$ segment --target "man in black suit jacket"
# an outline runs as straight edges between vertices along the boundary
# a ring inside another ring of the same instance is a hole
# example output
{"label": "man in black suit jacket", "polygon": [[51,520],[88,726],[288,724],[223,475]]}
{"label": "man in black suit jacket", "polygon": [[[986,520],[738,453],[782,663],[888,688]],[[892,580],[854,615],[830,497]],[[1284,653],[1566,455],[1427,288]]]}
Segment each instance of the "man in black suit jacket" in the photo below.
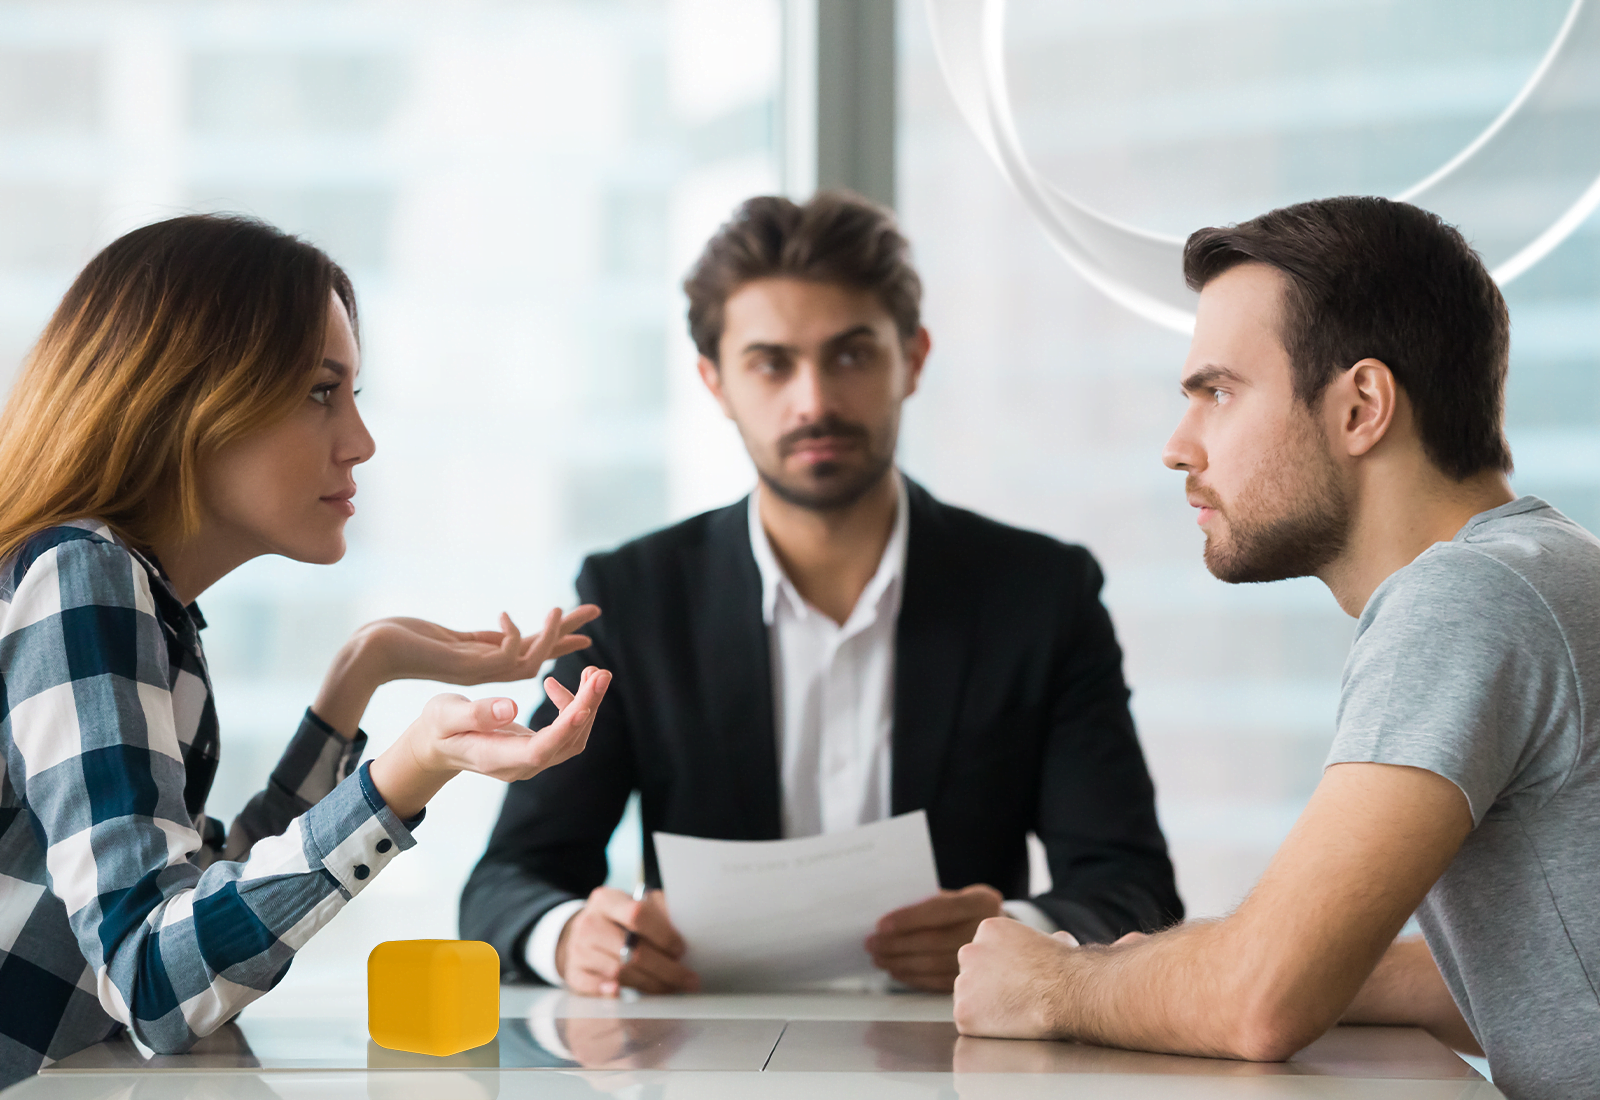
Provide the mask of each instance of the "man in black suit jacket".
{"label": "man in black suit jacket", "polygon": [[[581,600],[602,607],[590,650],[557,663],[555,678],[572,684],[586,663],[612,670],[615,679],[584,754],[510,788],[498,825],[462,896],[461,934],[493,943],[509,971],[607,995],[626,985],[657,993],[697,987],[658,890],[641,901],[605,887],[607,843],[633,790],[641,793],[646,881],[659,885],[653,831],[744,841],[803,835],[924,809],[929,823],[942,893],[883,918],[867,945],[877,966],[908,985],[948,991],[957,972],[956,953],[983,919],[1003,913],[1087,943],[1160,928],[1183,916],[1128,705],[1119,648],[1099,593],[1103,577],[1089,552],[940,503],[893,467],[901,401],[915,389],[930,341],[917,316],[921,288],[890,215],[854,197],[824,193],[803,206],[772,198],[749,200],[711,242],[685,284],[703,380],[739,428],[761,480],[752,497],[587,559],[576,583]],[[1028,832],[1044,842],[1053,885],[1029,901]]]}

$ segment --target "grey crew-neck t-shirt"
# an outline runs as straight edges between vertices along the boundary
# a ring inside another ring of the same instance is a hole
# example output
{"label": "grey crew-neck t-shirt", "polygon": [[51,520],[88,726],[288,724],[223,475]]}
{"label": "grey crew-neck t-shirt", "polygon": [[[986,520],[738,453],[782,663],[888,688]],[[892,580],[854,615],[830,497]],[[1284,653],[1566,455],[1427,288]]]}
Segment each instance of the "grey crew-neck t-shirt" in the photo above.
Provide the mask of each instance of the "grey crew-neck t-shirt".
{"label": "grey crew-neck t-shirt", "polygon": [[1375,762],[1424,768],[1453,781],[1467,797],[1475,827],[1416,915],[1457,1004],[1488,1056],[1495,1083],[1516,1100],[1600,1094],[1600,655],[1600,541],[1543,501],[1524,497],[1473,517],[1449,543],[1436,544],[1380,584],[1363,611],[1345,667],[1336,736],[1327,763]]}

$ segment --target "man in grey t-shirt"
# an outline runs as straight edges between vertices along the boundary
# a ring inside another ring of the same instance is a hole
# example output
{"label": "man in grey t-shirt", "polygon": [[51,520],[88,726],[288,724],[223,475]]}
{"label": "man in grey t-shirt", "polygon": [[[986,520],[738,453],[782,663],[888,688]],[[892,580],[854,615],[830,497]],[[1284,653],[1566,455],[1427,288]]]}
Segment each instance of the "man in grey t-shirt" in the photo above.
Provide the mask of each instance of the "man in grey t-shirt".
{"label": "man in grey t-shirt", "polygon": [[1596,717],[1583,704],[1600,699],[1600,542],[1538,498],[1524,497],[1475,516],[1447,543],[1437,544],[1385,580],[1368,598],[1346,666],[1336,737],[1327,763],[1372,762],[1427,770],[1452,781],[1467,798],[1474,827],[1416,913],[1454,999],[1489,1057],[1497,1080],[1515,1095],[1585,1095],[1600,1087],[1600,1008],[1590,976],[1600,977],[1600,747],[1594,743]]}
{"label": "man in grey t-shirt", "polygon": [[[1515,1100],[1542,1100],[1600,1092],[1600,579],[1600,542],[1539,499],[1513,497],[1502,425],[1510,324],[1499,290],[1460,234],[1420,209],[1380,198],[1339,198],[1287,207],[1233,227],[1196,232],[1185,249],[1185,275],[1201,297],[1182,385],[1189,407],[1166,448],[1166,465],[1184,472],[1212,573],[1231,584],[1316,575],[1360,626],[1345,671],[1336,735],[1321,784],[1256,889],[1230,917],[1087,949],[1010,922],[988,920],[961,953],[955,1019],[965,1034],[1070,1038],[1136,1048],[1260,1060],[1283,1060],[1337,1022],[1420,1025],[1462,1051],[1487,1053],[1497,1086]],[[1424,939],[1395,937],[1414,912]]]}

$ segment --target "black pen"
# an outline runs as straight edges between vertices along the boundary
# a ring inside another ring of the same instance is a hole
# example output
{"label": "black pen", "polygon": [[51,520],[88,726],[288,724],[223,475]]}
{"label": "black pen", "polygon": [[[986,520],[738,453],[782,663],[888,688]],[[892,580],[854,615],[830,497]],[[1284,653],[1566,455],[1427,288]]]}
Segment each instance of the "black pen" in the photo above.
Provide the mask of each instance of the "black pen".
{"label": "black pen", "polygon": [[[626,968],[631,962],[640,941],[639,933],[631,928],[625,932],[624,942],[619,951],[619,960],[621,967]],[[640,996],[635,988],[621,985],[620,980],[617,995],[620,1000],[632,1002]],[[632,896],[636,903],[644,900],[646,893],[645,883],[641,880],[637,883]]]}
{"label": "black pen", "polygon": [[[619,952],[619,961],[624,968],[630,964],[638,945],[640,937],[637,931],[630,929],[625,934],[624,942]],[[637,883],[632,895],[634,902],[642,902],[646,894],[646,886],[642,880]]]}

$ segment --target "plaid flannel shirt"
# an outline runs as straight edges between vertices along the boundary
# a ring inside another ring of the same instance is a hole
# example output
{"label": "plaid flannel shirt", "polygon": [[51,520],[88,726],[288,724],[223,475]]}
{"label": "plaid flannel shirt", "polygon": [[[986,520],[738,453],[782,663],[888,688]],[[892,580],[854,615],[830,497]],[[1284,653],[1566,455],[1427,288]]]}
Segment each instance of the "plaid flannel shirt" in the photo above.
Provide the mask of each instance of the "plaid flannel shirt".
{"label": "plaid flannel shirt", "polygon": [[359,761],[364,735],[347,742],[308,711],[265,789],[250,801],[227,833],[203,811],[219,755],[217,720],[194,608],[185,608],[157,566],[127,547],[103,524],[85,521],[43,530],[0,568],[0,941],[0,1088],[125,1027],[157,1052],[180,1052],[280,981],[297,950],[400,851],[414,844],[409,828],[386,807]]}

